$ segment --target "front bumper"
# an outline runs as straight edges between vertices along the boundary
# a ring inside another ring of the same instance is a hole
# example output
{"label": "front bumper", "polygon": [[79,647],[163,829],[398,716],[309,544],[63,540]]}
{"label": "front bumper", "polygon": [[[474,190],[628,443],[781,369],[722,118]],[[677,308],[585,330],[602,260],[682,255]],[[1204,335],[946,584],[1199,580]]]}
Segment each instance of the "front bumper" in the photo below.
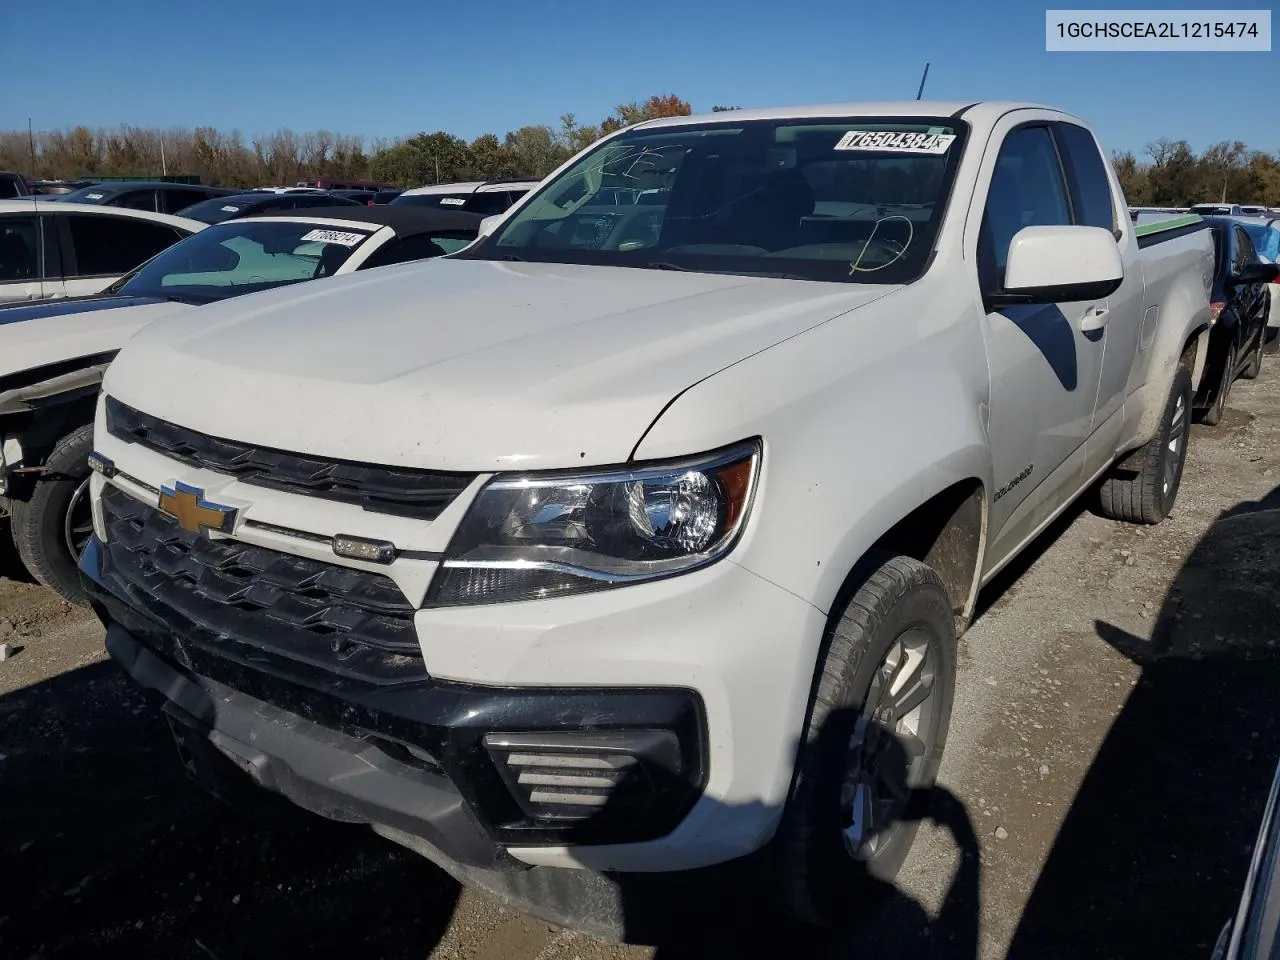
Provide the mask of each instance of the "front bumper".
{"label": "front bumper", "polygon": [[81,571],[95,611],[107,628],[107,651],[140,685],[161,696],[185,761],[201,770],[196,779],[210,787],[207,766],[234,766],[256,783],[330,819],[370,824],[377,832],[428,857],[461,881],[544,918],[614,939],[638,938],[635,887],[682,885],[672,874],[623,878],[593,871],[529,865],[511,856],[507,848],[531,849],[539,844],[612,843],[670,832],[686,815],[700,793],[706,772],[699,761],[694,783],[655,785],[673,795],[650,823],[602,814],[567,830],[526,823],[483,738],[499,733],[670,730],[684,751],[705,758],[706,729],[700,698],[681,689],[525,689],[484,687],[431,680],[386,686],[341,682],[312,683],[273,669],[268,656],[249,663],[180,635],[115,594],[103,546],[95,537],[82,555]]}

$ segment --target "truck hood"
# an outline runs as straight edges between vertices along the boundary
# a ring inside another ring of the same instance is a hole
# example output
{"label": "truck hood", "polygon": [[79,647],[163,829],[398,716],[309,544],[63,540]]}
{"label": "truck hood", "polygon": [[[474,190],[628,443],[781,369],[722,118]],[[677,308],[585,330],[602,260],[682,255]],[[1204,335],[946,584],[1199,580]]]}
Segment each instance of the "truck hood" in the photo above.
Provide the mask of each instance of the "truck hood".
{"label": "truck hood", "polygon": [[195,314],[151,324],[122,351],[106,375],[106,392],[148,413],[215,436],[334,458],[448,470],[535,469],[626,461],[651,422],[679,392],[747,356],[890,293],[894,287],[611,267],[441,259],[281,288],[203,307]]}
{"label": "truck hood", "polygon": [[189,304],[153,298],[112,296],[77,299],[64,299],[0,307],[0,378],[52,364],[108,353],[119,349],[129,337],[148,322],[190,309]]}

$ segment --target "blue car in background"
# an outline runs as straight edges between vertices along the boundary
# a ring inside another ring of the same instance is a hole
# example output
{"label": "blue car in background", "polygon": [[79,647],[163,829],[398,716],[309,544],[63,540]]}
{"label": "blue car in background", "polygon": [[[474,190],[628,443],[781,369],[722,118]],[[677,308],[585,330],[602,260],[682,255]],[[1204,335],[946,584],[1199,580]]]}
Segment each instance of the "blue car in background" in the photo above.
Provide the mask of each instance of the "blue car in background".
{"label": "blue car in background", "polygon": [[[1280,217],[1267,216],[1254,218],[1240,218],[1243,227],[1252,241],[1259,259],[1265,262],[1276,263],[1280,262]],[[1277,350],[1277,342],[1280,337],[1280,280],[1268,285],[1269,293],[1266,339],[1269,353]]]}

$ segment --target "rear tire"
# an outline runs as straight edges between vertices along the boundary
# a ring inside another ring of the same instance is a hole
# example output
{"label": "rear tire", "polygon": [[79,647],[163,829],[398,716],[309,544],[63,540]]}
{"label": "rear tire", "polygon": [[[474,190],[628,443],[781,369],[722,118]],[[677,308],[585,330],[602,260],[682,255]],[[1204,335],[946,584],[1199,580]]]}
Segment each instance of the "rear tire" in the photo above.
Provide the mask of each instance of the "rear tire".
{"label": "rear tire", "polygon": [[1184,357],[1177,368],[1156,437],[1115,466],[1099,490],[1099,511],[1108,518],[1134,523],[1153,524],[1161,522],[1171,511],[1179,488],[1186,459],[1193,398],[1190,369]]}
{"label": "rear tire", "polygon": [[932,569],[906,556],[873,557],[874,569],[852,596],[829,634],[801,744],[791,793],[774,841],[780,867],[775,874],[785,910],[801,921],[825,926],[849,914],[881,882],[896,875],[915,837],[918,822],[900,819],[910,792],[933,787],[946,739],[954,692],[956,664],[955,616],[943,583]]}
{"label": "rear tire", "polygon": [[1241,379],[1254,380],[1259,376],[1262,368],[1264,347],[1266,336],[1266,327],[1259,332],[1257,342],[1250,355],[1248,364],[1240,374]]}
{"label": "rear tire", "polygon": [[1229,347],[1221,381],[1216,392],[1213,404],[1203,412],[1201,420],[1205,425],[1214,426],[1220,424],[1224,416],[1228,397],[1236,377],[1237,353],[1234,344]]}
{"label": "rear tire", "polygon": [[87,424],[60,438],[45,462],[46,471],[37,482],[30,498],[11,502],[12,536],[20,559],[33,577],[71,603],[86,605],[87,599],[80,582],[77,566],[79,552],[92,529],[87,496],[90,471],[87,458],[92,449],[93,424]]}

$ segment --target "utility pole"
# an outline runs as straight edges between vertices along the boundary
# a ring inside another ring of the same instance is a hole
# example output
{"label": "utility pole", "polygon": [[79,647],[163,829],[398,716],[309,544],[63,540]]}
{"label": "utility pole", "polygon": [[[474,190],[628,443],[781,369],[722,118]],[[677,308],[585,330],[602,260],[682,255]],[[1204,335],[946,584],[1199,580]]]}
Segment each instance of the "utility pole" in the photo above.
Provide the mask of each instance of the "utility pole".
{"label": "utility pole", "polygon": [[921,100],[929,69],[929,62],[926,62],[926,65],[919,86],[916,99],[917,101]]}
{"label": "utility pole", "polygon": [[28,120],[29,146],[31,165],[31,175],[34,179],[37,175],[36,166],[36,156],[33,132],[31,117]]}
{"label": "utility pole", "polygon": [[160,139],[160,148],[162,164],[162,176],[167,176],[167,165],[165,151],[165,137],[162,132]]}

